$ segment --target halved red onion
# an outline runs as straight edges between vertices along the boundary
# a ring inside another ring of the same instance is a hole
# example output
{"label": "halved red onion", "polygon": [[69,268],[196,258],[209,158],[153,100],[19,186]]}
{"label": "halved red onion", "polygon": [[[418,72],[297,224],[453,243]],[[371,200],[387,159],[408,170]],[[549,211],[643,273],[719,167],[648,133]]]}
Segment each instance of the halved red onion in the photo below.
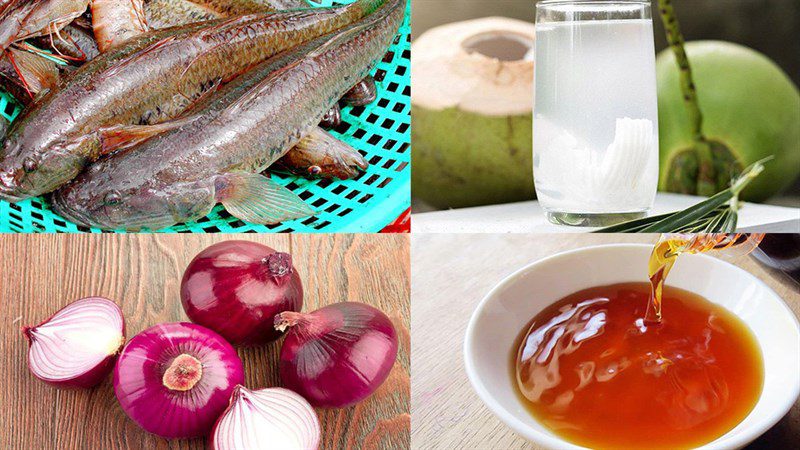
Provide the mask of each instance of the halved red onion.
{"label": "halved red onion", "polygon": [[299,395],[289,390],[281,388],[274,388],[251,391],[240,385],[235,388],[228,407],[215,424],[211,437],[211,447],[216,450],[264,449],[313,450],[318,448],[320,441],[320,424],[316,413],[311,405]]}
{"label": "halved red onion", "polygon": [[280,375],[284,386],[303,396],[314,406],[339,408],[352,405],[368,397],[385,381],[396,359],[398,347],[397,334],[391,321],[385,314],[373,307],[362,303],[346,302],[332,304],[311,313],[283,312],[275,318],[276,329],[290,329],[283,343],[280,356]]}
{"label": "halved red onion", "polygon": [[210,246],[197,255],[188,266],[182,279],[181,290],[182,303],[188,317],[194,322],[214,330],[234,345],[260,345],[276,339],[281,335],[272,325],[276,314],[285,311],[299,311],[303,303],[303,288],[299,277],[292,265],[291,255],[276,251],[269,247],[251,241],[227,241]]}
{"label": "halved red onion", "polygon": [[125,325],[121,309],[113,301],[100,297],[91,297],[75,301],[57,312],[53,316],[37,326],[23,328],[23,333],[29,342],[28,362],[31,373],[41,380],[60,387],[75,387],[86,388],[96,386],[111,372],[115,358],[125,342]]}
{"label": "halved red onion", "polygon": [[243,382],[243,365],[234,348],[215,332],[201,326],[189,323],[166,323],[154,326],[133,337],[123,349],[114,371],[114,390],[121,406],[128,416],[148,432],[167,438],[187,438],[205,436],[210,431],[219,415],[225,410],[234,387]]}

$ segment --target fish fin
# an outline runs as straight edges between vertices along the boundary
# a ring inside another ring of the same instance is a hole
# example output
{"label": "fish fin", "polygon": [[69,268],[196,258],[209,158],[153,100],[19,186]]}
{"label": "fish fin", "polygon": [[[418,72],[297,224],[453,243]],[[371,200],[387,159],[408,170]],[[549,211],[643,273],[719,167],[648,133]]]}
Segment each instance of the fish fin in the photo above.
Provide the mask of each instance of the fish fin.
{"label": "fish fin", "polygon": [[46,89],[51,89],[57,85],[59,80],[59,75],[58,70],[54,62],[32,53],[12,48],[7,49],[9,58],[13,65],[15,70],[28,91],[32,96]]}
{"label": "fish fin", "polygon": [[127,149],[139,144],[156,135],[178,128],[195,120],[198,116],[190,116],[173,120],[152,125],[118,125],[102,128],[98,130],[101,146],[100,155],[107,155],[122,150]]}
{"label": "fish fin", "polygon": [[292,192],[269,178],[260,174],[244,173],[237,172],[221,175],[215,181],[217,201],[223,204],[226,210],[235,217],[248,222],[260,224],[276,224],[287,220],[310,216],[317,214],[302,199]]}
{"label": "fish fin", "polygon": [[[53,7],[49,8],[46,7],[34,9],[25,19],[22,28],[16,37],[16,41],[20,41],[35,37],[48,35],[72,22],[76,18],[81,16],[88,6],[89,1],[81,3],[79,2],[65,2],[67,8],[58,9]],[[46,20],[46,25],[41,27],[42,22]],[[40,28],[31,28],[37,26]]]}

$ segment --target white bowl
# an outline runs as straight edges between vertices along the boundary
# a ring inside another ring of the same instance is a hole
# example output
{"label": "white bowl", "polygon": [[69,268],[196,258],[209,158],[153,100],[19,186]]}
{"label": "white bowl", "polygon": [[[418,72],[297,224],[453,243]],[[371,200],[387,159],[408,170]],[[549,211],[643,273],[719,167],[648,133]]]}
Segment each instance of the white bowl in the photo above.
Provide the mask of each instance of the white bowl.
{"label": "white bowl", "polygon": [[[546,447],[560,450],[583,448],[564,441],[535,420],[524,408],[514,390],[509,364],[512,347],[516,337],[535,315],[548,305],[570,294],[586,288],[624,282],[647,281],[646,265],[653,246],[620,244],[584,248],[559,254],[537,261],[511,275],[497,285],[482,301],[474,313],[467,329],[464,347],[465,366],[470,381],[480,398],[495,415],[521,436]],[[750,273],[723,261],[704,255],[689,255],[679,258],[666,283],[693,292],[727,308],[743,320],[754,332],[764,357],[764,389],[754,410],[735,428],[701,449],[734,449],[743,447],[773,426],[788,412],[800,393],[800,328],[794,315],[778,295]]]}

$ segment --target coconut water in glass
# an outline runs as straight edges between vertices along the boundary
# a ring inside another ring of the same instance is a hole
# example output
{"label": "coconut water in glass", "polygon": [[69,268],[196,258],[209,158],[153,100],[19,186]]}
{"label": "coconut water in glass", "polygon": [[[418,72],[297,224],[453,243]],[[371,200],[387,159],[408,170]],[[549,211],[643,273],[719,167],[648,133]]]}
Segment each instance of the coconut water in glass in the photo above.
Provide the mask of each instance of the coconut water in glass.
{"label": "coconut water in glass", "polygon": [[549,220],[553,223],[580,226],[605,226],[646,216],[654,202],[658,181],[658,122],[653,25],[649,1],[583,1],[545,0],[537,4],[535,55],[534,158],[534,175],[537,197]]}

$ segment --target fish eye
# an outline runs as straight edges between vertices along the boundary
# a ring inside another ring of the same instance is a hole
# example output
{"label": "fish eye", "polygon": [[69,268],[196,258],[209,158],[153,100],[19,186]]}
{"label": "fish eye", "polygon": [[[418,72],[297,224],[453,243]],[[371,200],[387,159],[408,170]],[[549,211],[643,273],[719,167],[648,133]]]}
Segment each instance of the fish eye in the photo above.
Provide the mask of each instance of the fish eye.
{"label": "fish eye", "polygon": [[39,165],[39,161],[35,159],[30,157],[26,157],[23,161],[23,169],[26,173],[30,173],[35,171],[38,169]]}
{"label": "fish eye", "polygon": [[118,191],[112,191],[107,193],[104,197],[104,203],[109,206],[113,206],[117,205],[122,202],[122,198]]}

